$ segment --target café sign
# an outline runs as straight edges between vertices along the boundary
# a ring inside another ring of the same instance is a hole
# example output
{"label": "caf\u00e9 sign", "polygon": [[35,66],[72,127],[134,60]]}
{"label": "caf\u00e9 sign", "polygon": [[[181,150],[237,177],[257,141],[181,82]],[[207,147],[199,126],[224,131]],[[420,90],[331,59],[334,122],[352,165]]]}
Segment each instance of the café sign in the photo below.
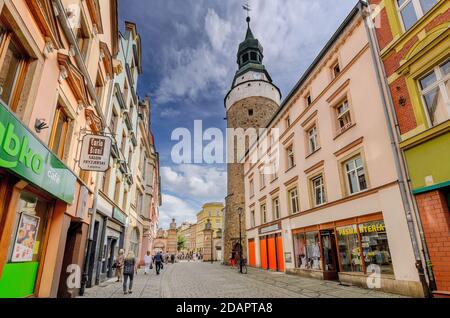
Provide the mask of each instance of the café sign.
{"label": "caf\u00e9 sign", "polygon": [[7,108],[1,101],[0,103],[0,168],[4,168],[9,170],[54,196],[69,204],[73,204],[75,190],[76,178],[72,171],[68,168],[21,123]]}
{"label": "caf\u00e9 sign", "polygon": [[104,172],[108,170],[109,168],[111,149],[112,142],[111,138],[103,136],[95,135],[87,135],[83,137],[81,153],[80,158],[79,165],[81,169],[87,171]]}

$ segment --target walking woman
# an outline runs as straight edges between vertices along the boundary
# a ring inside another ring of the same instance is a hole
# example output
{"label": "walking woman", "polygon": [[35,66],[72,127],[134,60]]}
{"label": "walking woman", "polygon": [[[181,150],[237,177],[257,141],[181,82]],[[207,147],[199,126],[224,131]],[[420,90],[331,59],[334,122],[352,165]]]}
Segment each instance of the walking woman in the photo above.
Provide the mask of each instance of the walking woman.
{"label": "walking woman", "polygon": [[125,257],[124,254],[124,250],[122,249],[120,249],[118,253],[118,257],[116,263],[116,270],[117,282],[122,282],[123,278],[123,270]]}
{"label": "walking woman", "polygon": [[[132,292],[133,283],[134,275],[137,274],[137,265],[134,253],[132,251],[128,252],[127,256],[124,261],[124,270],[123,274],[124,276],[123,285],[123,289],[125,296],[127,293],[131,294]],[[128,278],[130,281],[128,291],[127,290],[127,286]]]}

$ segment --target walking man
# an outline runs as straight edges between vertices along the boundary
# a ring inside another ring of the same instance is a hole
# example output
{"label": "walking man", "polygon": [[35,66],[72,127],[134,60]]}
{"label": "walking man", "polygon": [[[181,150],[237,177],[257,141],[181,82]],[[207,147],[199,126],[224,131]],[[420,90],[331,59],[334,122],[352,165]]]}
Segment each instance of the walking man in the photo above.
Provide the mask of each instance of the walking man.
{"label": "walking man", "polygon": [[154,258],[156,273],[158,276],[160,273],[161,267],[162,261],[163,263],[163,258],[161,252],[158,252],[155,256]]}
{"label": "walking man", "polygon": [[[123,285],[123,289],[125,296],[128,292],[130,295],[132,292],[133,283],[134,275],[137,274],[137,265],[135,257],[133,251],[129,251],[125,259],[124,264],[124,270],[123,274],[124,276]],[[127,293],[127,289],[128,278],[129,280],[129,288]]]}

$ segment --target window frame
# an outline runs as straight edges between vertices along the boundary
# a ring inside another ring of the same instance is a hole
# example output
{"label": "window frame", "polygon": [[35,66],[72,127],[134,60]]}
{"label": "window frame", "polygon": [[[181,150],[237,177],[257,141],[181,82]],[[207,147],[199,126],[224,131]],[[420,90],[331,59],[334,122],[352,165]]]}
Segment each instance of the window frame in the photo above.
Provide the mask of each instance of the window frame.
{"label": "window frame", "polygon": [[261,225],[264,224],[268,223],[267,212],[267,205],[266,203],[262,203],[261,205],[260,203],[260,211]]}
{"label": "window frame", "polygon": [[[395,4],[395,7],[398,15],[403,32],[406,32],[413,28],[417,23],[420,20],[430,11],[431,11],[434,6],[439,3],[439,0],[436,0],[436,2],[433,7],[431,7],[428,11],[424,12],[420,0],[404,0],[404,3],[401,5],[398,4],[398,0],[394,0]],[[402,16],[402,11],[410,2],[412,2],[414,10],[417,20],[407,29],[405,25],[405,23]]]}
{"label": "window frame", "polygon": [[[418,77],[416,81],[419,92],[422,105],[428,124],[430,128],[437,126],[450,119],[450,91],[445,85],[446,81],[450,82],[450,74],[444,75],[441,69],[442,66],[447,63],[450,63],[450,57],[442,62],[437,64],[422,75],[423,76]],[[448,119],[440,123],[436,124],[432,123],[428,107],[425,99],[425,95],[431,92],[437,88],[439,88],[439,92],[444,101],[448,115]],[[436,77],[436,81],[424,89],[423,90],[421,86],[420,81],[432,73],[434,73]]]}
{"label": "window frame", "polygon": [[[325,184],[325,180],[323,172],[321,172],[309,178],[310,182],[311,195],[312,201],[312,206],[314,207],[318,207],[323,205],[327,203],[326,189]],[[318,187],[313,183],[320,178],[322,181],[321,185],[323,202],[319,203],[317,201],[316,191]]]}
{"label": "window frame", "polygon": [[[68,114],[64,107],[58,102],[55,112],[53,122],[52,129],[48,145],[49,147],[60,160],[64,159],[65,150],[66,146],[66,142],[69,138],[68,137],[68,131],[69,133],[71,119]],[[53,148],[55,145],[56,137],[58,132],[57,131],[58,122],[61,114],[63,114],[66,120],[64,122],[63,129],[64,133],[58,134],[62,136],[62,142],[60,141],[60,145],[58,148],[58,153],[54,152]]]}
{"label": "window frame", "polygon": [[[307,132],[308,146],[308,152],[309,154],[313,154],[314,153],[320,149],[319,138],[318,129],[316,124],[314,124],[307,129],[306,134]],[[315,147],[313,150],[312,145],[312,140],[314,140]],[[311,135],[312,130],[313,131],[315,131],[315,135]]]}
{"label": "window frame", "polygon": [[[287,190],[289,206],[289,214],[292,215],[297,214],[300,212],[300,208],[299,193],[297,186],[293,186],[295,187],[292,187],[288,190]],[[295,191],[296,192],[296,196],[295,197],[296,201],[296,205],[297,211],[294,211],[292,203],[294,198],[292,197],[291,193]]]}
{"label": "window frame", "polygon": [[[360,153],[358,153],[353,156],[343,161],[342,164],[344,175],[346,187],[346,190],[349,195],[355,195],[366,191],[370,188],[369,185],[367,174],[367,169],[365,163],[364,156]],[[353,172],[357,173],[356,174],[358,191],[354,192],[351,191],[351,188],[349,180],[349,174]],[[365,182],[366,183],[366,187],[365,189],[361,189],[360,183],[358,179],[358,172],[361,168],[363,169]],[[350,171],[347,170],[347,164],[352,161],[355,163],[355,168]],[[359,157],[361,160],[361,166],[359,167],[356,166],[356,161]]]}
{"label": "window frame", "polygon": [[[292,169],[296,166],[295,154],[294,147],[293,143],[286,147],[286,155],[287,163],[286,161],[287,171],[288,171]],[[291,162],[291,157],[292,159],[292,165]]]}
{"label": "window frame", "polygon": [[280,201],[279,196],[272,198],[272,214],[273,220],[279,220],[281,217]]}

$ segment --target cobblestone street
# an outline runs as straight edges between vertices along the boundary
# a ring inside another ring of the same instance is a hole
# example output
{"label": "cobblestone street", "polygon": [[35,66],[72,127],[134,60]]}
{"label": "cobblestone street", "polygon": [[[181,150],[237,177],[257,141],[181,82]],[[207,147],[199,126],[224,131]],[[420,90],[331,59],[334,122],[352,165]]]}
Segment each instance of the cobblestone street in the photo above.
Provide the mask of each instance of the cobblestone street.
{"label": "cobblestone street", "polygon": [[312,279],[302,278],[281,273],[275,273],[249,268],[247,275],[240,275],[237,270],[217,264],[201,263],[179,263],[175,264],[166,264],[160,275],[156,275],[155,270],[149,275],[145,275],[141,269],[134,281],[133,294],[123,295],[122,283],[116,283],[114,279],[103,283],[99,286],[87,289],[84,297],[89,298],[220,298],[392,298],[401,296],[355,287],[343,286],[336,282],[323,281]]}

